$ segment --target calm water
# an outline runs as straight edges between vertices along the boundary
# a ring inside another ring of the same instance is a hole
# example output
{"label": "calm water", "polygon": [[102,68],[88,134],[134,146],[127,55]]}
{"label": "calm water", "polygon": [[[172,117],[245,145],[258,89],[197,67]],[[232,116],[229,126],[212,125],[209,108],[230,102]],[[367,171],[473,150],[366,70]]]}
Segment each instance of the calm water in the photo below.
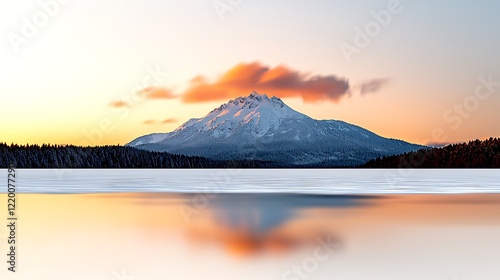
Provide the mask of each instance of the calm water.
{"label": "calm water", "polygon": [[[282,280],[371,280],[375,279],[392,280],[496,280],[500,279],[500,172],[496,170],[404,170],[404,174],[396,170],[16,170],[17,273],[8,272],[5,260],[0,263],[0,279],[13,280],[89,280],[153,280],[176,279],[253,280],[257,279]],[[0,195],[0,222],[8,223],[6,184]],[[0,229],[0,253],[6,260],[8,229],[4,225]],[[6,182],[6,170],[0,175],[0,181]]]}
{"label": "calm water", "polygon": [[[467,194],[341,195],[269,194],[214,194],[210,195],[162,193],[109,193],[105,194],[19,194],[17,211],[18,265],[16,274],[7,271],[7,263],[0,264],[0,279],[13,280],[90,280],[155,280],[174,279],[253,280],[257,279],[274,280],[328,280],[332,279],[353,280],[423,280],[500,280],[500,194]],[[0,241],[0,252],[3,256],[9,247],[3,237]],[[0,221],[6,221],[8,211],[0,211]],[[1,194],[0,201],[6,201],[7,195]],[[6,230],[0,229],[1,236],[6,236]]]}
{"label": "calm water", "polygon": [[[163,192],[186,193],[210,192],[227,193],[267,193],[271,192],[284,193],[333,194],[376,194],[399,193],[500,193],[500,170],[406,170],[402,169],[386,170],[354,170],[344,169],[322,170],[289,170],[208,169],[192,170],[181,169],[149,170],[97,170],[61,169],[43,169],[38,170],[17,170],[18,193],[97,193],[120,192]],[[7,172],[0,173],[0,181],[6,181]],[[5,192],[7,188],[1,188],[1,192]]]}

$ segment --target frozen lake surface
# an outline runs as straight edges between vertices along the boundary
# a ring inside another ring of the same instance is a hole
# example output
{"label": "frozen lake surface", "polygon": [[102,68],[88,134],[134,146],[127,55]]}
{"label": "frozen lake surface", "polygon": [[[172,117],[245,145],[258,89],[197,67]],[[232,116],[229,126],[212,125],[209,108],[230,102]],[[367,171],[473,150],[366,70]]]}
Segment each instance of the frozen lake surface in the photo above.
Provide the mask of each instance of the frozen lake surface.
{"label": "frozen lake surface", "polygon": [[[353,169],[165,169],[16,169],[16,192],[21,193],[96,193],[141,192],[190,193],[206,192],[211,193],[294,193],[319,194],[348,194],[433,193],[500,193],[500,169],[444,169],[440,170],[406,169],[383,169],[379,170]],[[0,173],[0,180],[7,182],[7,169]],[[7,188],[6,182],[0,192],[5,193]]]}

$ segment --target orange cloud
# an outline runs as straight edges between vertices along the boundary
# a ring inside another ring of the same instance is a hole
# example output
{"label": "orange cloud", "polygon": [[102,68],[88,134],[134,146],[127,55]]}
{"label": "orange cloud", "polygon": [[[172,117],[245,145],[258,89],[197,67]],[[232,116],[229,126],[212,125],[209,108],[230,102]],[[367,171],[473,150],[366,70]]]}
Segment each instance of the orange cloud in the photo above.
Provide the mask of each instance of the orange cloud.
{"label": "orange cloud", "polygon": [[171,123],[176,123],[177,121],[177,120],[173,118],[168,118],[170,119],[166,119],[160,122],[164,124]]}
{"label": "orange cloud", "polygon": [[125,107],[129,105],[125,102],[121,101],[114,101],[110,103],[109,106],[114,108]]}
{"label": "orange cloud", "polygon": [[[184,103],[197,103],[215,101],[225,101],[245,95],[253,90],[282,98],[291,97],[299,97],[305,102],[331,101],[337,103],[345,96],[350,96],[355,89],[361,95],[378,91],[388,80],[388,78],[371,80],[351,87],[348,80],[334,75],[316,75],[291,69],[283,65],[269,67],[256,62],[251,63],[241,63],[229,69],[213,82],[202,76],[197,76],[192,79],[187,89],[183,92],[176,94],[171,90],[166,88],[153,86],[145,88],[138,93],[147,99],[172,99],[180,97]],[[116,101],[111,103],[110,107],[117,107],[128,106],[124,101]],[[171,120],[163,123],[170,123],[176,120]]]}
{"label": "orange cloud", "polygon": [[152,99],[173,99],[178,97],[169,90],[161,87],[156,87],[152,86],[150,87],[144,88],[139,94],[143,94],[145,98]]}
{"label": "orange cloud", "polygon": [[251,63],[242,63],[235,66],[226,72],[216,81],[210,82],[202,76],[198,76],[193,79],[189,87],[182,95],[182,100],[187,103],[214,101],[220,100],[225,101],[229,99],[238,97],[247,92],[254,90],[280,97],[300,97],[306,102],[313,102],[326,100],[335,102],[339,102],[342,97],[349,94],[349,84],[347,80],[343,78],[339,78],[333,75],[321,76],[323,75],[313,75],[293,70],[285,66],[268,67],[256,62]]}
{"label": "orange cloud", "polygon": [[165,119],[161,121],[151,120],[147,120],[142,123],[144,124],[163,124],[176,123],[177,121],[177,119],[173,118],[167,118],[169,119]]}
{"label": "orange cloud", "polygon": [[[173,99],[178,97],[177,95],[173,94],[171,90],[165,88],[159,87],[151,86],[143,89],[137,92],[140,95],[147,99]],[[110,107],[115,108],[129,106],[127,103],[122,100],[118,100],[120,101],[114,101],[109,104]]]}

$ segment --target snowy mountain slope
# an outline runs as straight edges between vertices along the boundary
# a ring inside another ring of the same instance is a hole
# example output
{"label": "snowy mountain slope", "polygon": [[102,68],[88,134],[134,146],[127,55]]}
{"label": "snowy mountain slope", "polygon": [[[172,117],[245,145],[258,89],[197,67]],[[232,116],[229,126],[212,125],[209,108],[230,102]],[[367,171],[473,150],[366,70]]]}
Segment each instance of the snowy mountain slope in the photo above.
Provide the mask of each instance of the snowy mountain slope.
{"label": "snowy mountain slope", "polygon": [[202,118],[191,119],[170,133],[157,133],[139,137],[126,145],[153,151],[166,151],[172,153],[201,156],[217,159],[249,159],[268,160],[288,164],[309,164],[327,162],[332,165],[347,165],[360,164],[379,156],[397,154],[415,150],[423,147],[396,140],[383,138],[365,129],[342,121],[330,120],[315,120],[288,107],[281,99],[274,97],[270,98],[266,95],[253,92],[247,97],[237,98],[215,109]]}

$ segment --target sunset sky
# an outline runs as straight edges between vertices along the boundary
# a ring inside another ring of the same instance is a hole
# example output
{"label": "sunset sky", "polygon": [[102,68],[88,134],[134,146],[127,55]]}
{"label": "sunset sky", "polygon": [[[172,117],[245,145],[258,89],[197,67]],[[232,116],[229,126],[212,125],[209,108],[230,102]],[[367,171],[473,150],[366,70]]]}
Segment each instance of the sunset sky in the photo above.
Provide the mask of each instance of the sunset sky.
{"label": "sunset sky", "polygon": [[215,0],[165,1],[155,0],[35,0],[17,0],[0,2],[0,90],[2,105],[0,116],[0,142],[37,144],[46,143],[87,145],[124,144],[141,135],[156,132],[170,132],[192,117],[202,117],[214,108],[234,97],[249,95],[252,90],[280,97],[292,108],[317,119],[337,119],[361,126],[380,135],[420,144],[457,142],[500,136],[500,17],[500,2],[491,0],[480,1],[380,0],[346,1],[335,0],[313,1]]}

